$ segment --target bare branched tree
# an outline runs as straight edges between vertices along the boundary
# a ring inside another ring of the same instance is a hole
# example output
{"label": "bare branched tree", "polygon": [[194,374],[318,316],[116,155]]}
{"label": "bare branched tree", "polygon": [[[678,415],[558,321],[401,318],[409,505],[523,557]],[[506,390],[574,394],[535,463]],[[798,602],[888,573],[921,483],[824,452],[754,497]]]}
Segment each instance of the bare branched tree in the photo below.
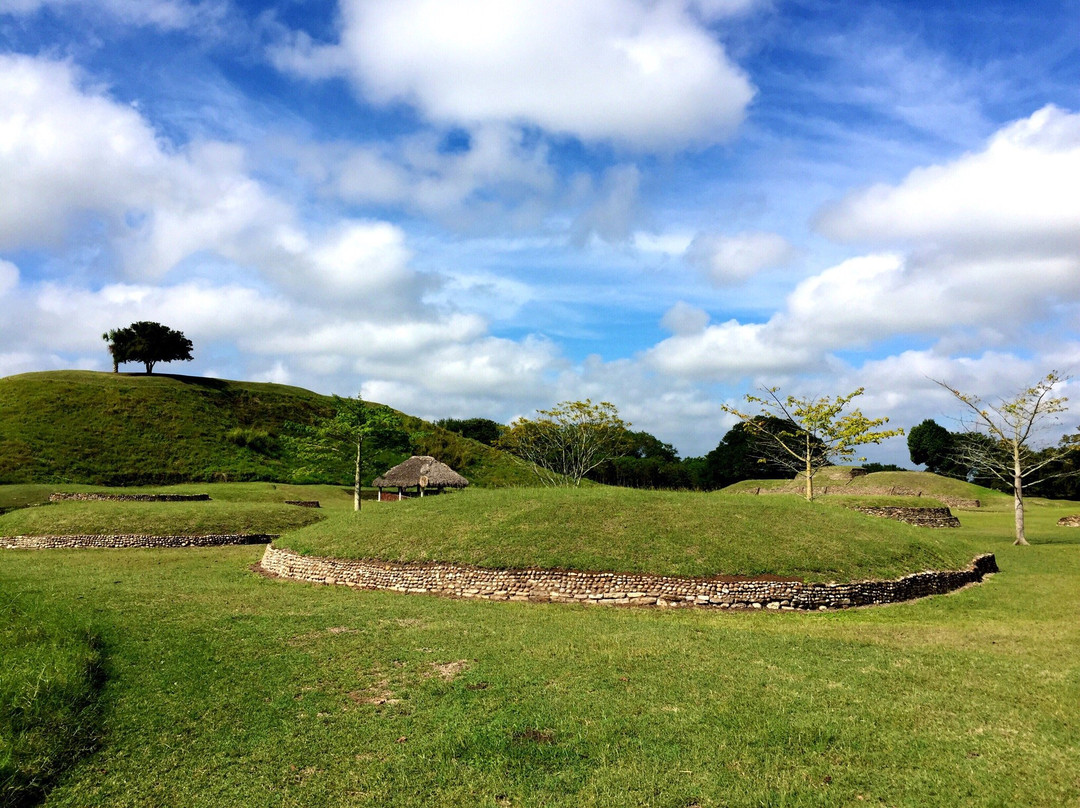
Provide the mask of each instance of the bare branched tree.
{"label": "bare branched tree", "polygon": [[627,449],[626,437],[628,424],[621,419],[615,406],[608,402],[593,403],[588,400],[563,402],[548,410],[537,410],[537,419],[517,418],[500,438],[498,445],[530,463],[541,482],[546,485],[578,485],[588,473],[606,461],[625,454]]}
{"label": "bare branched tree", "polygon": [[988,404],[979,397],[962,392],[943,381],[934,380],[965,405],[969,419],[965,424],[967,435],[956,451],[958,461],[977,471],[981,471],[1011,486],[1014,494],[1015,545],[1027,545],[1024,517],[1024,487],[1060,474],[1045,474],[1047,468],[1071,452],[1077,451],[1077,444],[1067,441],[1055,448],[1038,450],[1032,446],[1038,434],[1059,421],[1057,415],[1067,411],[1067,397],[1053,395],[1054,388],[1068,380],[1056,371],[1052,371],[1035,385],[995,404]]}
{"label": "bare branched tree", "polygon": [[[865,391],[862,387],[845,396],[809,398],[779,397],[777,388],[762,388],[762,396],[746,395],[746,402],[758,406],[759,412],[752,414],[724,404],[724,410],[740,418],[746,429],[757,437],[769,461],[779,463],[805,476],[805,499],[814,500],[813,480],[820,469],[837,461],[855,458],[855,446],[879,443],[886,438],[903,434],[903,429],[873,430],[889,422],[887,417],[872,419],[865,417],[858,408],[842,416],[843,408]],[[789,423],[793,429],[769,427],[776,419]]]}

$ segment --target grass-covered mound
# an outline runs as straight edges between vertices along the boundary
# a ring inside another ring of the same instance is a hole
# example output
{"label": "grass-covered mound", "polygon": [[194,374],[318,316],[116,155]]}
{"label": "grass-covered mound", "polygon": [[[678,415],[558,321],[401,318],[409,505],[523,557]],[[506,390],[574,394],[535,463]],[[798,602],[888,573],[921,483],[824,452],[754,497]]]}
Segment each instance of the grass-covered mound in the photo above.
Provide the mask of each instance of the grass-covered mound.
{"label": "grass-covered mound", "polygon": [[[351,487],[335,485],[299,485],[264,482],[222,483],[207,483],[203,482],[161,486],[141,486],[119,487],[82,485],[24,484],[0,485],[0,512],[16,508],[48,503],[52,493],[153,494],[179,495],[208,494],[214,502],[253,503],[272,503],[283,504],[288,501],[318,501],[321,508],[353,508],[353,492]],[[375,497],[376,491],[364,490],[364,497]]]}
{"label": "grass-covered mound", "polygon": [[240,502],[62,502],[14,510],[0,516],[0,536],[83,535],[103,535],[196,536],[219,534],[277,534],[312,524],[323,518],[320,510],[279,504]]}
{"label": "grass-covered mound", "polygon": [[0,805],[16,808],[36,804],[57,776],[94,747],[101,731],[97,699],[103,679],[100,637],[85,619],[79,618],[65,605],[56,606],[40,598],[17,597],[0,589],[0,769]]}
{"label": "grass-covered mound", "polygon": [[[293,480],[300,465],[282,437],[289,422],[308,423],[331,413],[332,398],[291,386],[172,375],[116,374],[84,371],[59,371],[23,374],[0,379],[0,483],[70,483],[126,485],[196,481]],[[520,462],[506,454],[407,415],[400,416],[414,454],[432,454],[466,476],[475,486],[532,484],[532,473]],[[352,471],[344,466],[323,482],[352,482]],[[388,467],[406,458],[408,453],[386,459]]]}
{"label": "grass-covered mound", "polygon": [[[956,479],[945,477],[928,472],[902,471],[898,472],[877,472],[840,481],[823,476],[815,478],[815,492],[820,495],[828,487],[828,496],[839,495],[872,496],[888,495],[894,490],[899,494],[906,492],[921,493],[922,498],[942,497],[986,502],[1000,499],[1008,496],[997,491]],[[771,479],[767,480],[745,480],[722,489],[722,493],[749,493],[758,489],[783,491],[799,494],[803,494],[805,483],[800,480]]]}
{"label": "grass-covered mound", "polygon": [[806,502],[793,497],[726,497],[699,493],[642,491],[627,489],[591,488],[475,491],[373,506],[359,514],[335,514],[322,523],[282,536],[275,544],[307,555],[409,561],[442,561],[496,568],[552,568],[699,576],[720,574],[746,576],[777,575],[815,581],[889,578],[929,568],[960,568],[982,549],[959,537],[858,514],[847,509]]}

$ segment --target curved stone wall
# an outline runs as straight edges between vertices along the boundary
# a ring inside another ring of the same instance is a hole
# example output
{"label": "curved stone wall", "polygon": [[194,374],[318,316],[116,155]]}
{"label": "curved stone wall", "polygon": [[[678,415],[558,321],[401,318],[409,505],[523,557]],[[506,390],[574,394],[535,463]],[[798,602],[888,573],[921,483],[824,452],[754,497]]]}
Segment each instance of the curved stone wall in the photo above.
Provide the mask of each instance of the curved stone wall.
{"label": "curved stone wall", "polygon": [[182,495],[178,494],[121,494],[99,493],[54,493],[49,496],[49,502],[72,501],[105,501],[128,502],[177,502],[210,501],[209,494]]}
{"label": "curved stone wall", "polygon": [[265,544],[277,538],[277,534],[213,534],[201,536],[155,536],[128,534],[108,535],[27,536],[0,537],[0,548],[15,549],[94,548],[202,547],[253,544]]}
{"label": "curved stone wall", "polygon": [[918,572],[892,581],[867,581],[839,584],[765,580],[731,580],[635,574],[549,570],[499,570],[440,563],[428,564],[334,559],[301,555],[269,545],[259,566],[265,573],[311,583],[344,585],[357,588],[480,599],[669,607],[695,606],[728,609],[824,610],[896,602],[953,591],[998,570],[993,554],[977,556],[966,570]]}

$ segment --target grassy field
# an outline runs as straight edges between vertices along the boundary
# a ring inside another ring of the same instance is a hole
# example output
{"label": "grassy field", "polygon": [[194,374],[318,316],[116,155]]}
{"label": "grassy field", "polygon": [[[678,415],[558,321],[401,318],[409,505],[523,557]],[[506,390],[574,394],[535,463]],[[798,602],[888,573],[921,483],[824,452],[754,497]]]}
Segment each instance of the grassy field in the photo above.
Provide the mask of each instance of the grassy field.
{"label": "grassy field", "polygon": [[[289,422],[309,423],[330,413],[332,399],[298,387],[187,376],[101,373],[86,371],[55,371],[0,377],[0,483],[48,482],[54,484],[126,485],[175,483],[196,481],[297,480],[299,462],[282,439]],[[510,456],[402,413],[401,421],[409,436],[412,454],[431,454],[454,467],[476,485],[529,485],[535,480],[526,466]],[[352,469],[343,466],[330,481],[351,482]],[[405,459],[406,453],[386,458],[387,467]]]}
{"label": "grassy field", "polygon": [[102,636],[110,674],[100,699],[107,729],[100,750],[76,764],[49,797],[48,805],[606,805],[1077,805],[1080,789],[1075,763],[1080,744],[1075,708],[1080,692],[1077,535],[1050,525],[1060,506],[1033,513],[1035,548],[1012,548],[1002,513],[976,513],[976,525],[950,532],[995,550],[1004,571],[977,588],[916,603],[827,615],[672,613],[454,601],[304,586],[253,577],[247,570],[258,548],[114,553],[64,551],[10,554],[0,568],[2,589],[76,609],[107,628]]}
{"label": "grassy field", "polygon": [[[959,512],[964,528],[933,533],[945,542],[995,552],[1002,572],[960,592],[905,604],[822,614],[636,610],[463,601],[305,585],[257,577],[249,569],[262,551],[256,547],[142,551],[7,551],[0,562],[0,592],[24,605],[3,615],[2,695],[20,690],[41,665],[75,673],[70,709],[53,710],[50,737],[81,726],[80,744],[41,754],[47,777],[64,765],[45,806],[725,806],[1080,806],[1080,530],[1056,527],[1057,517],[1080,511],[1080,503],[1035,502],[1028,517],[1033,547],[1013,548],[1007,508]],[[455,496],[423,501],[423,506],[469,501]],[[11,637],[28,637],[13,657]]]}
{"label": "grassy field", "polygon": [[893,577],[929,568],[960,568],[985,549],[976,542],[824,505],[808,503],[795,496],[755,498],[681,492],[655,492],[597,487],[579,490],[549,489],[478,490],[373,507],[361,514],[343,513],[279,539],[275,544],[309,555],[413,561],[450,561],[494,568],[550,567],[695,576],[715,574],[746,575],[774,574],[818,581]]}

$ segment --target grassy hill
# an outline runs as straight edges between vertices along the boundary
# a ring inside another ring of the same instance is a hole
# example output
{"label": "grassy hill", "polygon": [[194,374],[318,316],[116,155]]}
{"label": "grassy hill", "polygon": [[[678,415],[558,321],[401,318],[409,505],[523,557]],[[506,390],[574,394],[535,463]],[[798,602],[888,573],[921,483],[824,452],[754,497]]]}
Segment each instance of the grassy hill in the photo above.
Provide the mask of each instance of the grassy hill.
{"label": "grassy hill", "polygon": [[[330,413],[332,399],[298,387],[173,375],[116,374],[85,371],[62,371],[23,374],[0,379],[0,483],[78,483],[94,485],[162,484],[195,481],[236,481],[259,480],[349,483],[352,475],[343,469],[339,479],[297,479],[298,462],[281,440],[288,422],[309,423]],[[531,484],[530,471],[510,456],[405,414],[401,419],[410,436],[412,454],[430,454],[453,466],[478,486]],[[408,455],[384,458],[388,465]]]}

